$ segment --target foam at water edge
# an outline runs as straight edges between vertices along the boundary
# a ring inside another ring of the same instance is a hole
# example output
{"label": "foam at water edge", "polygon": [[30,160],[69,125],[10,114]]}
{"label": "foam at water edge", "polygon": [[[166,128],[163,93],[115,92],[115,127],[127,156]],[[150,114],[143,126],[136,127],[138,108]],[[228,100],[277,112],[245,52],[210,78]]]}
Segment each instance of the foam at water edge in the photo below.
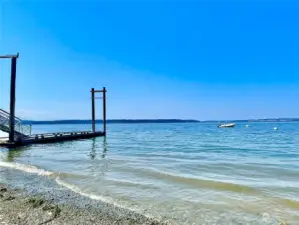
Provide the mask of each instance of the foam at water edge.
{"label": "foam at water edge", "polygon": [[155,218],[151,215],[145,213],[141,210],[137,208],[129,207],[127,207],[121,204],[117,203],[113,200],[107,197],[99,196],[100,195],[89,194],[84,192],[78,187],[67,183],[63,181],[58,177],[56,177],[55,181],[60,185],[82,196],[84,196],[94,200],[100,201],[105,203],[110,204],[116,207],[131,211],[137,213],[141,214],[147,218],[150,219],[156,219],[160,220],[159,218],[155,217]]}
{"label": "foam at water edge", "polygon": [[21,164],[17,163],[3,162],[0,161],[0,167],[3,167],[22,171],[24,172],[36,174],[42,176],[50,176],[48,177],[55,175],[55,180],[57,184],[66,188],[76,193],[94,200],[96,200],[113,205],[113,206],[127,210],[137,213],[141,214],[147,218],[150,219],[157,220],[161,220],[161,219],[155,216],[155,217],[146,213],[140,209],[136,207],[137,208],[133,208],[132,206],[128,207],[121,204],[116,203],[115,201],[107,197],[103,197],[98,195],[90,194],[83,192],[79,187],[69,184],[65,182],[60,179],[59,174],[41,169],[38,168],[34,166]]}
{"label": "foam at water edge", "polygon": [[20,164],[18,163],[0,162],[0,167],[4,167],[14,169],[23,171],[29,173],[31,173],[43,176],[50,176],[54,174],[53,172],[42,170],[44,169],[40,169],[34,166]]}

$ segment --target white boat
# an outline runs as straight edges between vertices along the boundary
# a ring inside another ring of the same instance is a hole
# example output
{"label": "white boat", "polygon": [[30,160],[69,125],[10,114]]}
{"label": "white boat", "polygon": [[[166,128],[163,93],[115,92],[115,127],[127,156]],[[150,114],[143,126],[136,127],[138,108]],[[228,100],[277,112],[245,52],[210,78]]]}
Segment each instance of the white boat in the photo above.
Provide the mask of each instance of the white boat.
{"label": "white boat", "polygon": [[222,124],[218,125],[218,128],[233,128],[235,125],[235,123],[230,123],[228,124]]}

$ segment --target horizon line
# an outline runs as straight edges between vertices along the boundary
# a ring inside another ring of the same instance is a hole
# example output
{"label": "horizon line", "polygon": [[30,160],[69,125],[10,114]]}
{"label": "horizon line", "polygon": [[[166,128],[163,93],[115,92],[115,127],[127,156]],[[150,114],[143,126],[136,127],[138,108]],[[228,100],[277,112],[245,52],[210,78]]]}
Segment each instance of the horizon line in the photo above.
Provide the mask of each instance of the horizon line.
{"label": "horizon line", "polygon": [[[262,118],[256,119],[214,119],[208,120],[188,119],[108,119],[105,121],[190,121],[199,122],[224,121],[251,121],[270,120],[299,120],[299,118],[291,118],[286,117],[288,118],[266,118],[260,119]],[[23,119],[23,121],[30,122],[48,122],[73,121],[92,121],[92,119],[63,119],[43,120],[37,120]],[[94,121],[103,121],[103,119],[97,119]]]}

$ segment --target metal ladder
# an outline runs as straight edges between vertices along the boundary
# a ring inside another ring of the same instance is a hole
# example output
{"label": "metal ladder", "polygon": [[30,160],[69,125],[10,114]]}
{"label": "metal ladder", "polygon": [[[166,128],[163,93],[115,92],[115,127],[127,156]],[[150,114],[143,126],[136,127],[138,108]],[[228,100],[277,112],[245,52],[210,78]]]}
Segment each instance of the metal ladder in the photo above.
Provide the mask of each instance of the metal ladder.
{"label": "metal ladder", "polygon": [[[16,117],[15,118],[15,138],[18,139],[22,139],[30,136],[31,134],[31,125],[29,125],[23,124],[23,122],[20,118]],[[10,131],[9,120],[10,122],[10,114],[7,112],[1,109],[0,110],[0,130],[4,132],[9,133]]]}

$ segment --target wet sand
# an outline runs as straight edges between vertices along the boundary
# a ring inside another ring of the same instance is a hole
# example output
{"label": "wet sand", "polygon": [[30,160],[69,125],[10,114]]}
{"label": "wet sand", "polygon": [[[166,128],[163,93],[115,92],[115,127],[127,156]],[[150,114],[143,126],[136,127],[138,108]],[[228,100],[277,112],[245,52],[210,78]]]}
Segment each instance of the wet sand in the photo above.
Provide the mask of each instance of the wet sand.
{"label": "wet sand", "polygon": [[[36,194],[28,193],[24,190],[10,188],[5,184],[0,184],[0,224],[14,225],[23,224],[21,225],[54,224],[102,224],[100,225],[125,224],[129,225],[136,224],[145,224],[149,225],[170,224],[165,222],[156,221],[139,214],[104,203],[88,199],[75,193],[66,191],[55,193],[48,192],[46,196]],[[63,204],[59,203],[63,199]]]}

